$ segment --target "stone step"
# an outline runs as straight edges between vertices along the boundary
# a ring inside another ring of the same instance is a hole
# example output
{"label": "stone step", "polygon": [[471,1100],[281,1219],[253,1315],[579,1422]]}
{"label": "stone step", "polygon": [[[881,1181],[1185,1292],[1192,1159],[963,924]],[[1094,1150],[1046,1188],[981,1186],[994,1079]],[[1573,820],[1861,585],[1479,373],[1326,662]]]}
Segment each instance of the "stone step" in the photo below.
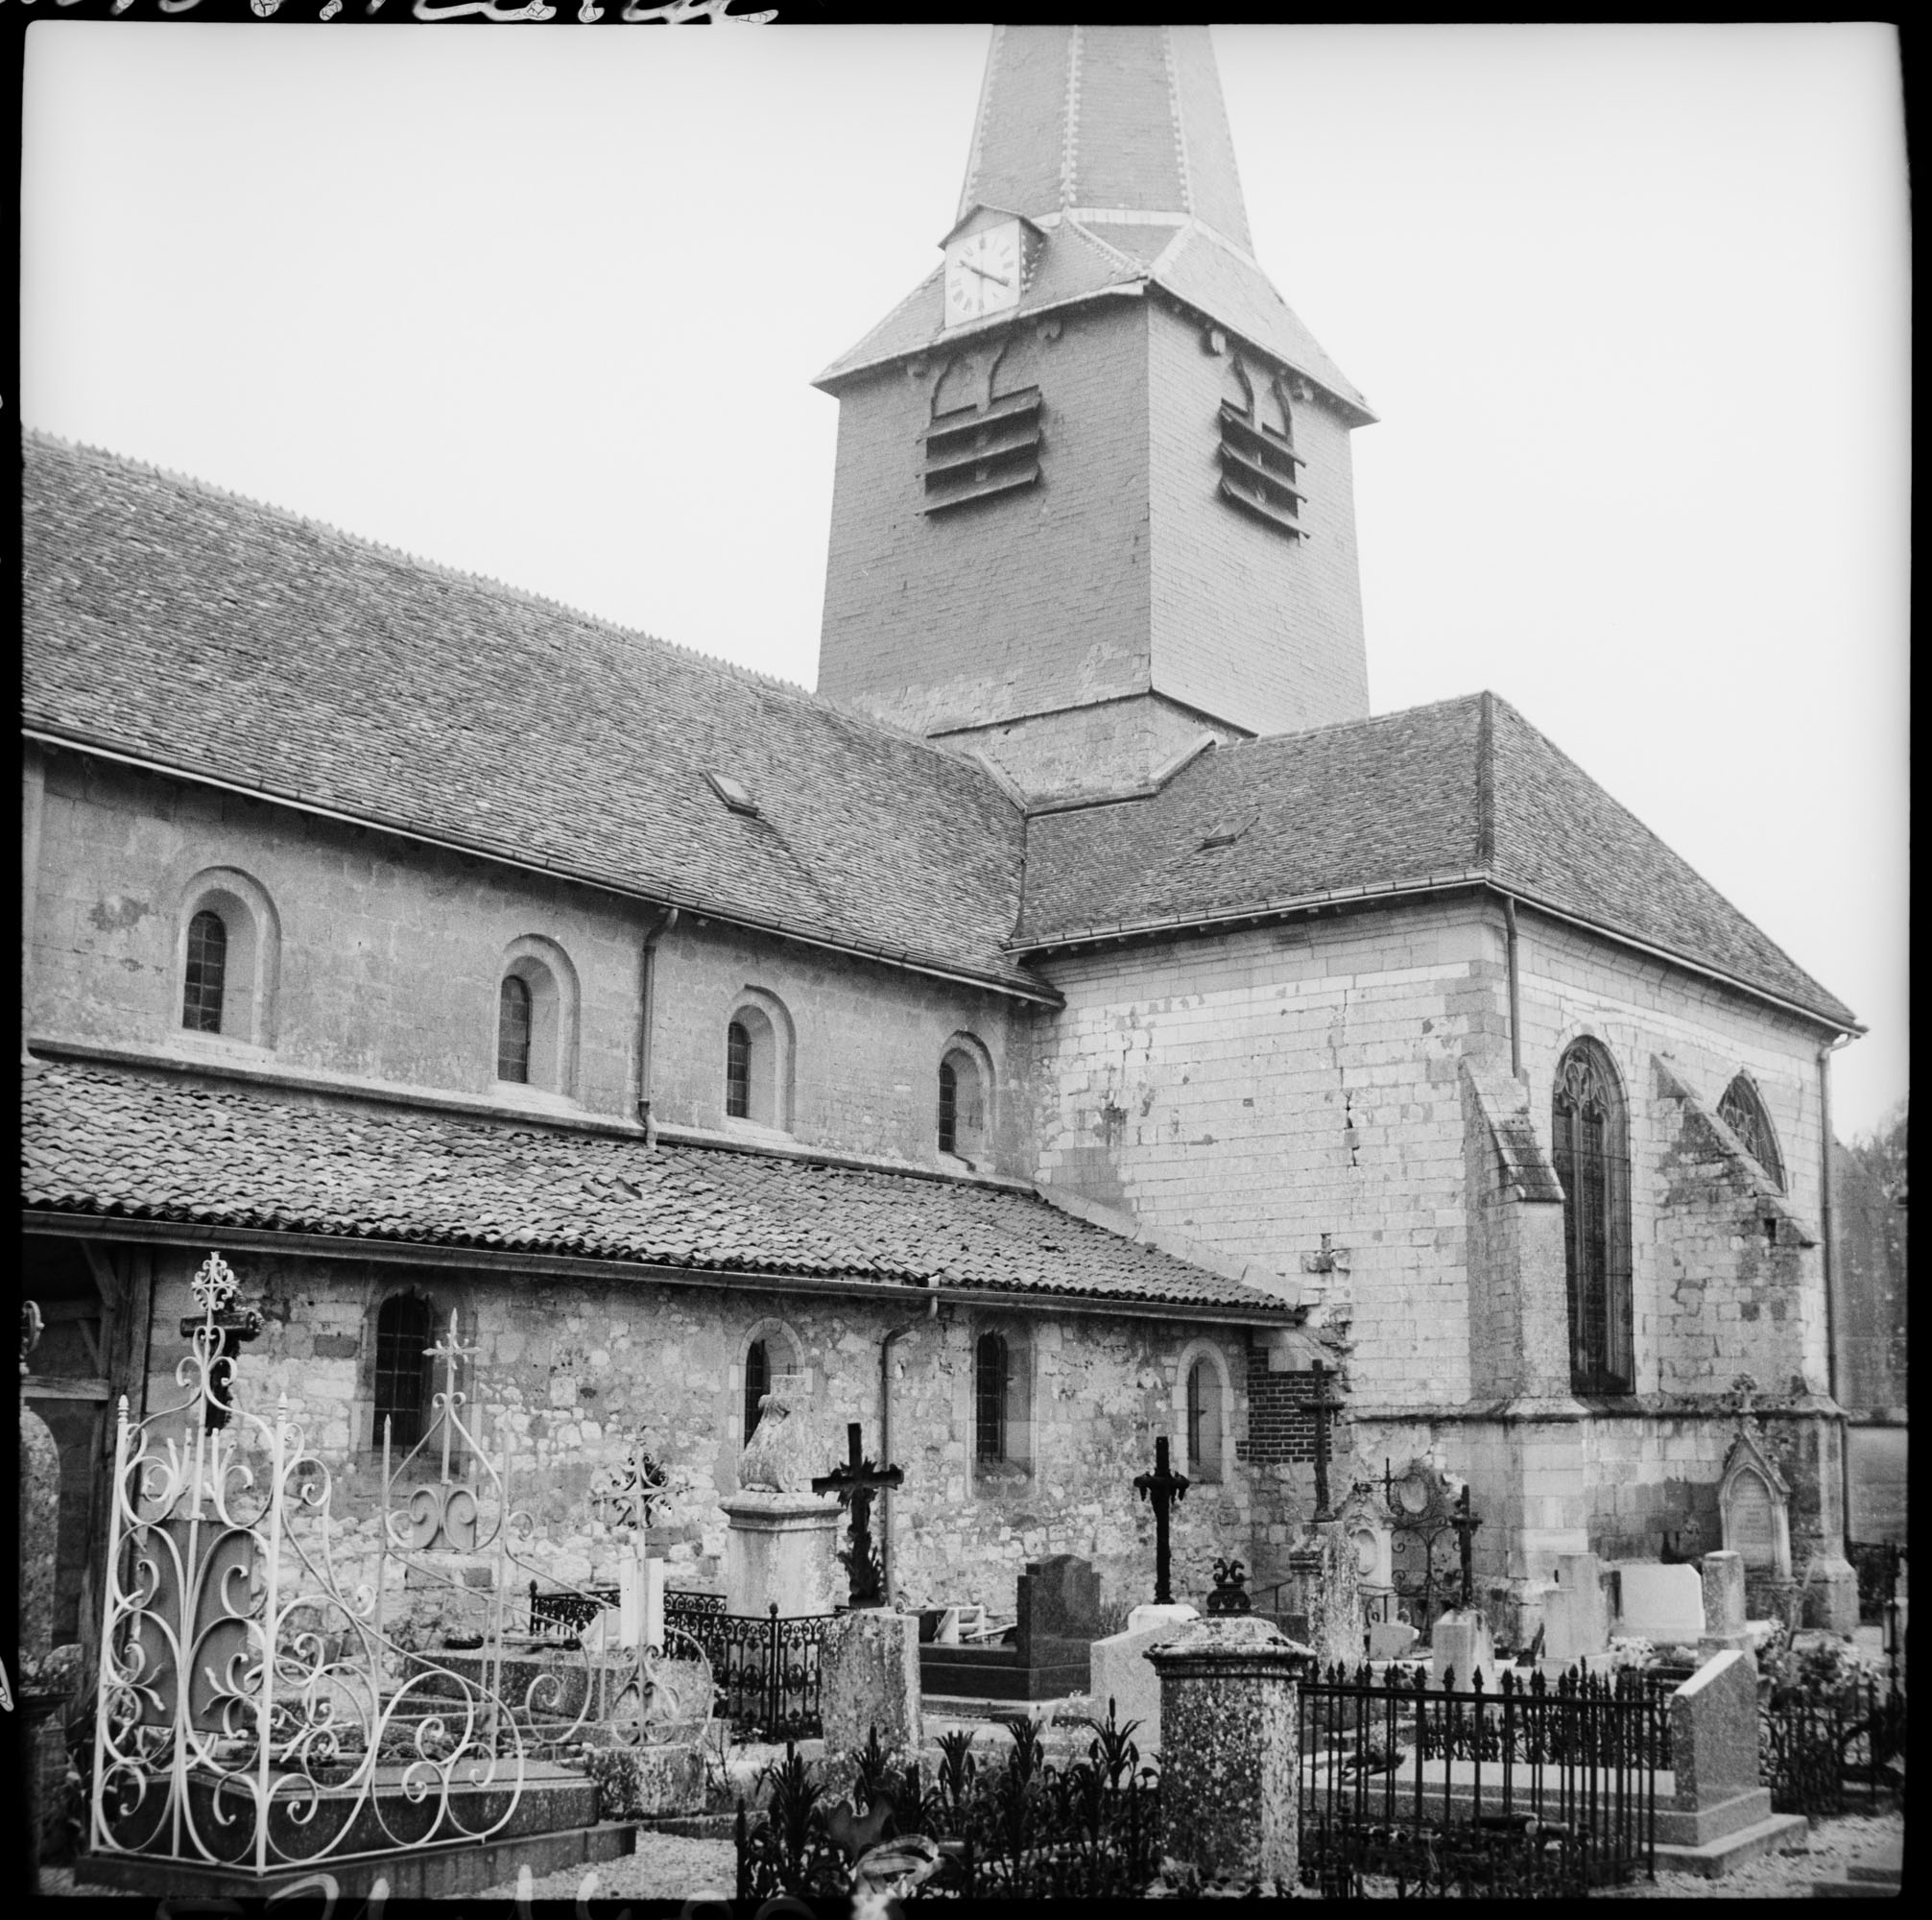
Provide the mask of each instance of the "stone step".
{"label": "stone step", "polygon": [[1809,1833],[1809,1822],[1801,1814],[1774,1814],[1765,1819],[1697,1847],[1658,1842],[1656,1849],[1657,1869],[1718,1878]]}
{"label": "stone step", "polygon": [[1707,1844],[1760,1822],[1774,1812],[1770,1789],[1761,1787],[1738,1791],[1730,1799],[1695,1809],[1682,1809],[1660,1798],[1657,1815],[1657,1830],[1659,1841],[1687,1846]]}
{"label": "stone step", "polygon": [[73,1867],[77,1884],[128,1889],[152,1897],[241,1899],[253,1905],[328,1876],[338,1899],[369,1899],[380,1880],[390,1899],[446,1899],[473,1895],[511,1880],[527,1864],[535,1878],[577,1866],[586,1868],[629,1856],[634,1849],[638,1822],[612,1821],[557,1831],[402,1852],[379,1858],[296,1867],[258,1876],[247,1871],[127,1855],[82,1855]]}

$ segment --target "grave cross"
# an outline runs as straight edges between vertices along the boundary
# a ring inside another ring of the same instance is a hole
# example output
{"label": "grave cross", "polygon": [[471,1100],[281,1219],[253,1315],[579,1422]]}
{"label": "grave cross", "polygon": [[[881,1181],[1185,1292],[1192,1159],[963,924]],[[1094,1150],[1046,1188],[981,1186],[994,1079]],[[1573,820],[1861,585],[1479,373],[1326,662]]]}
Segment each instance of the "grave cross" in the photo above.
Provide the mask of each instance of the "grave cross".
{"label": "grave cross", "polygon": [[1133,1484],[1139,1497],[1150,1501],[1154,1512],[1156,1530],[1156,1583],[1155,1605],[1171,1605],[1170,1570],[1170,1506],[1184,1497],[1190,1483],[1185,1476],[1170,1472],[1168,1439],[1157,1435],[1155,1471],[1137,1476]]}
{"label": "grave cross", "polygon": [[1312,1404],[1315,1428],[1315,1456],[1316,1508],[1314,1519],[1319,1522],[1332,1520],[1328,1474],[1330,1452],[1329,1425],[1332,1415],[1343,1404],[1330,1396],[1327,1367],[1319,1360],[1314,1362],[1315,1391]]}
{"label": "grave cross", "polygon": [[1465,1483],[1449,1523],[1458,1535],[1461,1577],[1461,1604],[1464,1609],[1472,1607],[1472,1535],[1483,1522],[1470,1511],[1470,1487]]}
{"label": "grave cross", "polygon": [[203,1336],[198,1344],[206,1356],[203,1389],[203,1430],[212,1431],[226,1427],[232,1412],[232,1379],[239,1345],[257,1336],[264,1326],[263,1314],[253,1308],[240,1308],[231,1304],[238,1285],[232,1271],[218,1253],[211,1253],[195,1274],[190,1290],[203,1311],[180,1318],[179,1327],[183,1337]]}
{"label": "grave cross", "polygon": [[884,1605],[884,1572],[871,1536],[871,1505],[879,1490],[901,1486],[904,1471],[894,1464],[880,1467],[862,1457],[861,1425],[855,1422],[847,1425],[848,1458],[829,1473],[811,1479],[811,1490],[818,1494],[834,1493],[842,1506],[850,1507],[849,1548],[839,1555],[849,1575],[849,1607],[854,1610]]}

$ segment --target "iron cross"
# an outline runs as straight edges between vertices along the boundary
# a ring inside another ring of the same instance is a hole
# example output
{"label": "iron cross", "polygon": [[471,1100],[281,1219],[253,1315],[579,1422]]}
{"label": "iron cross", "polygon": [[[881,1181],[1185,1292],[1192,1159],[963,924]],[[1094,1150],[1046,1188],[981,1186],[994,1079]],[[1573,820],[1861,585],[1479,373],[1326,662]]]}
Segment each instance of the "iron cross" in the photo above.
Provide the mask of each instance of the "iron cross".
{"label": "iron cross", "polygon": [[1173,1604],[1170,1584],[1170,1505],[1183,1498],[1190,1484],[1185,1476],[1170,1472],[1168,1437],[1156,1436],[1155,1471],[1137,1476],[1133,1484],[1137,1494],[1152,1503],[1156,1528],[1156,1605]]}
{"label": "iron cross", "polygon": [[854,1610],[884,1605],[884,1572],[871,1535],[871,1505],[878,1491],[902,1485],[904,1472],[894,1464],[877,1467],[862,1456],[861,1424],[855,1422],[847,1425],[848,1458],[826,1475],[814,1477],[810,1484],[814,1494],[835,1494],[841,1505],[850,1507],[849,1547],[838,1556],[849,1575],[849,1607]]}

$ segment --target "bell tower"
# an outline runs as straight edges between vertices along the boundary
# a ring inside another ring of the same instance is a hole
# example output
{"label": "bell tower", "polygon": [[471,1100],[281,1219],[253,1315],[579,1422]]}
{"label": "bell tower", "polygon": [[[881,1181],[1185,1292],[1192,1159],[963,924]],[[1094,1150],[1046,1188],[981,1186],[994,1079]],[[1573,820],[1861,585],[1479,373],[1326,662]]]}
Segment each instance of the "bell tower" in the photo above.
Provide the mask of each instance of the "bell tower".
{"label": "bell tower", "polygon": [[876,328],[814,382],[841,402],[819,690],[990,759],[1037,799],[1134,789],[1201,740],[1306,730],[1368,713],[1348,434],[1374,417],[1257,266],[1207,28],[1024,26],[994,30],[958,211],[936,268]]}

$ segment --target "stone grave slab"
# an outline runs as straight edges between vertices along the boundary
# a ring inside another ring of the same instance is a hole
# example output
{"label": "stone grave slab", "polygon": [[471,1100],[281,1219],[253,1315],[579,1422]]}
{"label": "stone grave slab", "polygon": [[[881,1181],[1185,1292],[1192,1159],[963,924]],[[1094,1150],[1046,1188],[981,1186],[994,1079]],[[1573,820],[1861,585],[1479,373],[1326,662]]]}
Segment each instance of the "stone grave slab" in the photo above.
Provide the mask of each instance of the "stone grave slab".
{"label": "stone grave slab", "polygon": [[828,1760],[863,1753],[874,1728],[882,1748],[902,1766],[917,1756],[921,1739],[920,1665],[917,1616],[869,1608],[842,1614],[826,1626],[821,1649],[821,1702],[825,1754]]}
{"label": "stone grave slab", "polygon": [[936,1637],[920,1649],[920,1685],[925,1693],[945,1696],[1029,1700],[1051,1699],[1087,1692],[1091,1646],[1102,1635],[1098,1575],[1087,1562],[1075,1555],[1058,1555],[1028,1564],[1017,1584],[1017,1620],[1008,1642],[999,1644],[947,1644]]}
{"label": "stone grave slab", "polygon": [[1369,1631],[1369,1655],[1371,1663],[1408,1657],[1419,1638],[1418,1630],[1408,1621],[1377,1621],[1371,1624]]}
{"label": "stone grave slab", "polygon": [[1705,1630],[1702,1581],[1697,1569],[1689,1566],[1628,1561],[1620,1566],[1621,1606],[1620,1632],[1624,1637],[1645,1639],[1656,1644],[1694,1644]]}
{"label": "stone grave slab", "polygon": [[1133,1737],[1144,1757],[1160,1749],[1160,1689],[1157,1671],[1147,1657],[1149,1650],[1166,1644],[1186,1628],[1186,1620],[1171,1620],[1133,1629],[1096,1641],[1091,1647],[1091,1692],[1095,1717],[1104,1718],[1110,1699],[1120,1727],[1136,1720],[1139,1724]]}
{"label": "stone grave slab", "polygon": [[1600,1564],[1594,1553],[1559,1555],[1556,1584],[1544,1590],[1542,1619],[1544,1636],[1543,1664],[1562,1670],[1608,1651],[1610,1621],[1602,1586]]}

